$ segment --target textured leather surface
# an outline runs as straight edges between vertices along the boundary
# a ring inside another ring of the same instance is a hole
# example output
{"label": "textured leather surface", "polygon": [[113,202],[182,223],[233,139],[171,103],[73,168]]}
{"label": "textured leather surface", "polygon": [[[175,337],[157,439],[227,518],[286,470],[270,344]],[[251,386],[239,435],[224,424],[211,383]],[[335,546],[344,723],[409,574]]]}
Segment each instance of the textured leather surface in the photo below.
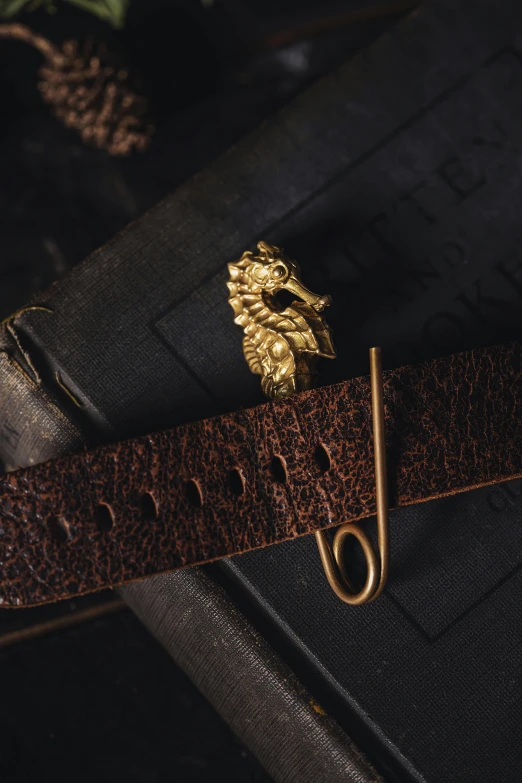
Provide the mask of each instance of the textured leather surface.
{"label": "textured leather surface", "polygon": [[[369,377],[303,393],[288,399],[67,457],[5,476],[0,483],[0,605],[25,606],[63,598],[279,542],[329,526],[370,516],[375,511]],[[522,475],[522,393],[521,344],[481,349],[391,371],[384,374],[390,506],[399,507]]]}

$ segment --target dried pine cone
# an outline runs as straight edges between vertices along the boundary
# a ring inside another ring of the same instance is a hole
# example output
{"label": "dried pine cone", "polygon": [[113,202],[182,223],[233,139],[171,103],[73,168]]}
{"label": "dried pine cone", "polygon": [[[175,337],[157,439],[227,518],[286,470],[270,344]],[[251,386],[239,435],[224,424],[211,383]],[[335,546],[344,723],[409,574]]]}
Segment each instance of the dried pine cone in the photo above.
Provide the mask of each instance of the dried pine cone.
{"label": "dried pine cone", "polygon": [[144,150],[148,145],[153,129],[147,118],[147,100],[129,87],[129,73],[110,60],[103,43],[94,52],[92,43],[88,42],[80,52],[77,41],[65,42],[60,53],[56,53],[40,70],[41,81],[38,86],[44,98],[53,108],[55,114],[67,127],[76,129],[86,143],[107,149],[111,155],[128,155],[133,149]]}
{"label": "dried pine cone", "polygon": [[90,40],[81,48],[77,41],[66,41],[60,50],[52,43],[20,24],[0,25],[0,37],[10,37],[25,41],[39,50],[46,57],[46,62],[40,69],[39,89],[45,101],[50,104],[56,116],[68,127],[78,131],[85,143],[105,149],[112,155],[126,156],[134,150],[142,151],[147,147],[155,128],[147,117],[148,100],[133,89],[128,71],[123,69],[108,52],[104,44],[96,46]]}

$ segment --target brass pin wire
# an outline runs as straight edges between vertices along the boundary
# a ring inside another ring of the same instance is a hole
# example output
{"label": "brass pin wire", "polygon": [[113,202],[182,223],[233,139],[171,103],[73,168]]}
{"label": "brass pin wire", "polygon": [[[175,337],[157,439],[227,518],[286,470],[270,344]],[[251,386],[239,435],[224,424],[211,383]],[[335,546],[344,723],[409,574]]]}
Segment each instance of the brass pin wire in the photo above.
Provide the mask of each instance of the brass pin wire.
{"label": "brass pin wire", "polygon": [[[382,369],[381,348],[370,348],[370,371],[375,474],[376,506],[378,543],[378,554],[374,549],[373,545],[366,532],[355,523],[345,523],[336,530],[332,548],[323,530],[316,531],[315,535],[323,567],[328,581],[335,594],[344,602],[351,605],[361,605],[374,600],[382,593],[387,580],[389,565],[389,515],[387,481]],[[367,574],[365,584],[360,591],[356,592],[347,573],[344,558],[344,544],[348,536],[354,536],[360,543],[366,560]]]}

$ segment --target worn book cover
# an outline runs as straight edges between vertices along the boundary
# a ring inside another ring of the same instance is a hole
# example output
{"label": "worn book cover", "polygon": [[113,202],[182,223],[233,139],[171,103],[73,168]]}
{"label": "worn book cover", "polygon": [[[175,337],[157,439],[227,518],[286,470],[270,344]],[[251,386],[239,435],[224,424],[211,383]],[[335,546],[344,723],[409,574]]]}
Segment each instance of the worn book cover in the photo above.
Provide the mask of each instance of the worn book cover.
{"label": "worn book cover", "polygon": [[[298,260],[308,286],[335,299],[328,315],[340,358],[320,366],[322,384],[367,372],[367,347],[381,344],[387,367],[520,337],[522,281],[520,258],[522,95],[522,10],[507,2],[494,5],[476,0],[463,7],[436,1],[414,11],[362,53],[323,80],[112,241],[5,326],[2,341],[3,383],[24,385],[27,403],[4,406],[0,433],[6,465],[17,466],[30,443],[39,460],[55,427],[60,430],[64,451],[94,424],[99,440],[135,434],[262,401],[258,379],[250,374],[241,353],[241,335],[227,301],[226,265],[261,239],[272,241]],[[235,558],[214,568],[215,575],[327,708],[391,778],[414,781],[519,782],[522,771],[520,752],[522,639],[518,619],[522,551],[520,483],[512,483],[393,513],[391,521],[391,575],[385,594],[373,605],[350,609],[336,600],[324,578],[313,538],[306,538]],[[31,428],[31,405],[38,405],[42,429]]]}

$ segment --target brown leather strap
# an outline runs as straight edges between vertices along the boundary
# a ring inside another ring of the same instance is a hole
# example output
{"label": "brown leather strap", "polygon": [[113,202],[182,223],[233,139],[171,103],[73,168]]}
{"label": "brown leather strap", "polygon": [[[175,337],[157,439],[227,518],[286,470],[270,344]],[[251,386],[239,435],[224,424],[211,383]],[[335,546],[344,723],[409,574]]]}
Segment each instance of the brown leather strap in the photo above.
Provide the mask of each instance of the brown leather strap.
{"label": "brown leather strap", "polygon": [[[369,379],[365,377],[304,393],[288,399],[67,457],[3,477],[0,482],[0,605],[24,606],[63,598],[283,541],[322,528],[374,514],[374,475],[371,436]],[[384,375],[390,502],[392,507],[404,506],[522,475],[522,392],[521,345],[517,343],[457,355],[388,372]]]}

